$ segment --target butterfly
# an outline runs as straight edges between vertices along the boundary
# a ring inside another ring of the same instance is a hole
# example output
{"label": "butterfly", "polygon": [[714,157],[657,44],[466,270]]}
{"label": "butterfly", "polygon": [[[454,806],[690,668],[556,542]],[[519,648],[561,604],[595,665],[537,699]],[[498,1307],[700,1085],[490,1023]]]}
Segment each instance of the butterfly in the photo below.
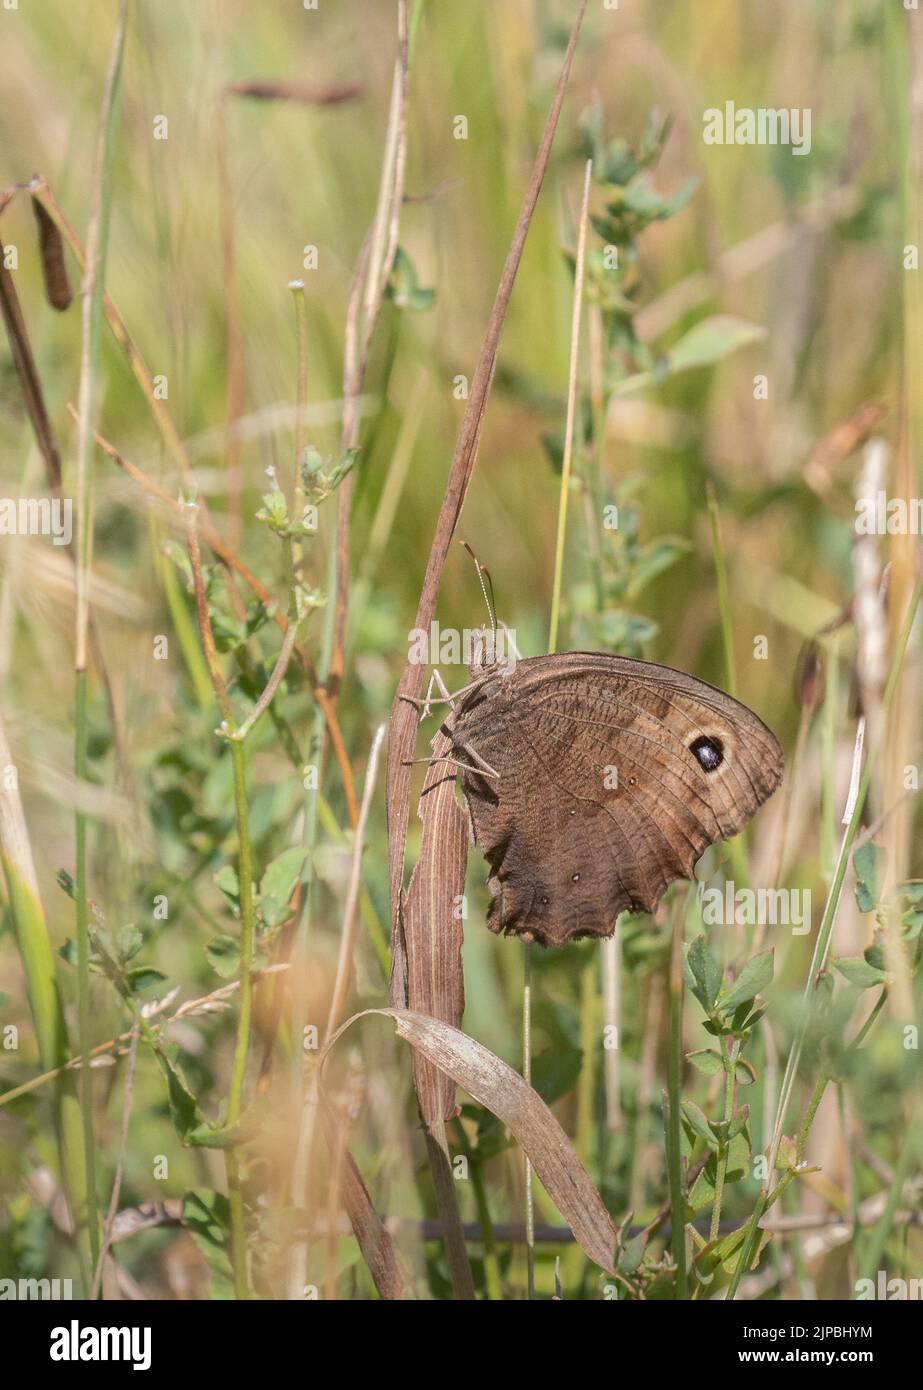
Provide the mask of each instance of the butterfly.
{"label": "butterfly", "polygon": [[621,911],[653,912],[670,882],[693,876],[694,865],[707,847],[738,832],[781,783],[784,756],[776,737],[748,707],[708,683],[667,666],[604,653],[572,652],[478,666],[442,726],[472,819],[474,835],[489,865],[489,929],[546,946],[559,946],[575,938],[611,936]]}

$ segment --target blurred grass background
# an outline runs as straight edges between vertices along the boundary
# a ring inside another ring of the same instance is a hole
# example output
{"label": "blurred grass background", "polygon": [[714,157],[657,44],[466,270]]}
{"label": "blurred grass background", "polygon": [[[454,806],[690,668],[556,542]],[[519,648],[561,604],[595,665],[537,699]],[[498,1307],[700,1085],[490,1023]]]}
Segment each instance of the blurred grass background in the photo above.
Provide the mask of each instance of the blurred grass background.
{"label": "blurred grass background", "polygon": [[[689,544],[632,606],[653,625],[644,654],[723,685],[725,672],[705,483],[716,487],[730,578],[738,692],[792,749],[799,720],[792,685],[799,648],[851,599],[855,452],[808,468],[818,443],[867,401],[885,405],[881,433],[896,447],[900,433],[907,98],[905,35],[875,0],[639,2],[612,12],[591,2],[548,174],[516,284],[462,531],[492,573],[500,615],[529,656],[546,644],[559,481],[541,437],[563,429],[572,289],[570,264],[582,166],[580,113],[598,101],[606,134],[636,145],[654,108],[674,121],[652,181],[662,194],[698,180],[687,206],[639,238],[636,327],[662,353],[699,319],[720,311],[764,328],[765,336],[719,362],[615,399],[607,417],[604,493],[621,500],[631,479],[641,539],[676,536]],[[141,2],[132,5],[123,81],[107,287],[154,374],[166,375],[172,413],[221,528],[227,519],[226,420],[229,298],[238,302],[244,369],[241,554],[273,593],[285,596],[282,556],[274,537],[253,520],[270,466],[290,477],[296,343],[288,281],[304,278],[308,309],[310,438],[324,454],[338,450],[344,318],[352,268],[375,210],[395,44],[395,7],[384,0],[322,5]],[[367,376],[353,518],[354,585],[341,721],[357,778],[400,673],[463,401],[452,393],[457,374],[471,375],[573,14],[565,0],[439,5],[419,5],[409,96],[409,162],[399,242],[435,301],[419,314],[386,303]],[[145,957],[189,998],[220,986],[202,945],[230,921],[212,876],[225,860],[231,824],[229,763],[213,749],[214,710],[197,704],[165,597],[157,535],[137,488],[96,456],[96,607],[131,769],[130,786],[118,785],[104,699],[94,686],[91,894],[113,924],[136,921],[147,934]],[[616,1219],[649,1220],[666,1198],[659,1099],[663,1082],[665,933],[654,923],[626,923],[623,954],[622,1121],[607,1129],[598,1045],[596,944],[535,958],[534,1079],[577,1142]],[[73,933],[72,905],[54,879],[72,866],[72,586],[62,554],[43,539],[5,537],[0,554],[0,659],[4,707],[55,947]],[[3,14],[2,185],[43,173],[82,238],[113,12],[111,3],[46,0]],[[441,1248],[414,1233],[433,1208],[409,1091],[409,1060],[373,1021],[350,1036],[367,1101],[352,1144],[379,1211],[408,1220],[399,1240],[422,1286],[446,1294]],[[813,1138],[824,1173],[797,1201],[829,1210],[880,1190],[881,1171],[855,1160],[854,1133],[885,1168],[895,1162],[907,1097],[894,1023],[878,1031],[842,1105],[826,1099]],[[823,725],[810,734],[793,799],[786,883],[824,895],[849,774],[852,637],[844,635]],[[0,1273],[54,1269],[67,1255],[35,1177],[53,1158],[41,1091],[0,1112]],[[31,212],[22,198],[3,213],[3,242],[19,252],[15,278],[68,472],[79,359],[79,312],[56,315],[44,305]],[[169,1122],[160,1074],[141,1054],[122,1205],[222,1187],[213,1154],[182,1148]],[[518,1066],[521,951],[483,931],[485,864],[471,854],[465,1030]],[[126,1280],[147,1293],[200,1297],[224,1291],[220,1261],[206,1239],[164,1226],[119,1247]],[[123,357],[104,335],[100,432],[174,495],[178,482]],[[251,811],[258,865],[290,842],[304,794],[268,723],[251,756]],[[813,151],[702,144],[701,111],[726,103],[811,108]],[[360,86],[355,98],[331,106],[233,99],[224,107],[237,254],[233,287],[222,260],[221,89],[251,78]],[[307,975],[315,1016],[325,1017],[347,875],[348,852],[324,829]],[[3,495],[41,491],[42,475],[7,350],[0,355]],[[206,1107],[226,1089],[231,1023],[218,1018],[174,1029],[190,1085]],[[1,1020],[20,1026],[21,1050],[1,1054],[4,1087],[32,1075],[36,1056],[8,917],[0,941]],[[596,646],[583,515],[571,509],[562,647]],[[779,932],[775,993],[776,1045],[783,1056],[812,941]],[[460,547],[448,562],[438,611],[443,626],[475,628],[484,618],[475,572]],[[789,1297],[849,1289],[850,1245],[776,1270]],[[521,1156],[498,1143],[483,1167],[494,1221],[522,1221]],[[97,1118],[107,1200],[123,1092],[113,1067],[96,1078]],[[388,922],[384,799],[375,798],[363,876],[379,919]],[[277,1112],[251,1176],[285,1170],[295,1119]],[[387,992],[379,957],[362,933],[353,1003],[382,1003]],[[778,826],[773,802],[748,837],[753,882],[766,881]],[[836,926],[837,955],[860,953],[871,933],[848,895]],[[371,1287],[352,1239],[341,1239],[339,1296],[367,1296]],[[379,501],[406,471],[376,568],[363,572]],[[286,718],[306,743],[311,691],[291,680],[283,697]],[[100,983],[94,1024],[99,1042],[126,1026]],[[333,517],[327,507],[313,551],[316,585],[324,588]],[[568,1255],[568,1295],[599,1297],[596,1276]],[[497,1240],[506,1287],[522,1291],[521,1249]],[[747,1179],[728,1200],[743,1220],[759,1184]],[[341,826],[346,812],[334,766],[324,784]],[[741,956],[739,928],[718,937],[726,960]],[[751,1099],[759,1149],[765,1069]],[[273,1287],[274,1232],[264,1232],[267,1289]],[[169,661],[152,660],[153,635],[169,636]],[[170,900],[168,921],[151,920],[155,894]],[[314,616],[305,644],[316,653],[323,617]],[[753,399],[756,374],[768,377],[768,400]],[[62,987],[70,1010],[74,979],[62,963]],[[919,705],[908,706],[919,762]],[[256,1022],[265,1035],[270,1007],[261,995]],[[468,118],[468,139],[452,138],[457,115]],[[768,638],[768,659],[753,659],[756,636]],[[317,246],[317,269],[304,269],[305,246]],[[539,1287],[552,1291],[547,1247]],[[311,1248],[323,1284],[324,1243]],[[690,1018],[687,1046],[705,1046]],[[539,1221],[558,1219],[540,1198]]]}

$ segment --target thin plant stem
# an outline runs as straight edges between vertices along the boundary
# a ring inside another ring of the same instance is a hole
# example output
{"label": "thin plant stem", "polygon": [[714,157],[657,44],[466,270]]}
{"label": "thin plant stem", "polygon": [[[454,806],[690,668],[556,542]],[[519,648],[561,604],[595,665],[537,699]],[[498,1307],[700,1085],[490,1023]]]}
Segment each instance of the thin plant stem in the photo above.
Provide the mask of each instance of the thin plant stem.
{"label": "thin plant stem", "polygon": [[461,1119],[456,1117],[452,1123],[461,1149],[467,1159],[483,1246],[484,1273],[488,1299],[494,1301],[503,1301],[503,1281],[495,1245],[493,1227],[482,1166],[477,1152],[473,1150]]}
{"label": "thin plant stem", "polygon": [[865,1243],[860,1263],[860,1278],[874,1279],[880,1267],[895,1216],[902,1198],[904,1186],[912,1168],[920,1143],[919,1113],[911,1116],[905,1131],[903,1142],[882,1213]]}
{"label": "thin plant stem", "polygon": [[[78,521],[75,622],[75,775],[80,783],[88,781],[87,669],[92,551],[92,476],[90,448],[112,197],[112,173],[119,88],[127,18],[127,0],[121,0],[102,103],[91,196],[83,286],[81,353],[79,386],[75,492]],[[87,1063],[90,1044],[89,910],[87,896],[87,821],[80,809],[75,814],[75,854],[78,1030],[80,1051],[85,1063],[79,1080],[84,1136],[86,1175],[86,1216],[93,1267],[98,1264],[100,1244],[96,1183],[92,1073]]]}
{"label": "thin plant stem", "polygon": [[556,544],[548,650],[550,654],[557,651],[564,555],[576,409],[578,360],[590,184],[592,172],[592,160],[587,160],[585,168],[582,203],[578,233],[572,313],[569,377]]}
{"label": "thin plant stem", "polygon": [[[348,307],[344,349],[343,391],[344,407],[340,444],[341,452],[356,446],[359,435],[359,402],[375,331],[379,320],[397,250],[407,161],[407,100],[409,80],[408,0],[397,0],[398,55],[395,64],[377,204],[373,222],[360,251]],[[352,471],[344,480],[337,493],[337,523],[334,639],[330,667],[330,695],[336,701],[343,674],[349,582],[350,538],[350,517],[355,475]]]}
{"label": "thin plant stem", "polygon": [[707,504],[711,526],[716,576],[717,581],[725,667],[725,679],[727,690],[732,696],[736,696],[736,667],[734,651],[733,630],[726,563],[722,541],[719,509],[713,484],[709,481],[707,485]]}
{"label": "thin plant stem", "polygon": [[[714,488],[710,480],[706,487],[707,503],[711,525],[725,668],[725,681],[728,692],[735,697],[737,689],[732,617],[726,561],[720,522],[720,513]],[[747,836],[745,830],[728,842],[728,851],[731,862],[735,884],[739,887],[746,887],[749,881],[746,846]],[[749,944],[752,951],[753,945],[752,939]]]}
{"label": "thin plant stem", "polygon": [[339,1022],[346,996],[355,946],[357,913],[361,882],[362,853],[366,828],[376,779],[379,756],[386,729],[384,722],[378,727],[373,738],[367,766],[359,822],[356,828],[350,877],[344,911],[337,968],[324,1037],[324,1047],[328,1043]]}
{"label": "thin plant stem", "polygon": [[[188,509],[187,545],[193,576],[197,614],[206,662],[223,720],[222,732],[228,737],[231,751],[239,863],[238,873],[241,932],[240,999],[226,1122],[230,1128],[240,1120],[250,1040],[253,984],[253,952],[255,932],[255,907],[253,897],[253,871],[246,784],[245,746],[242,738],[235,737],[237,730],[225,683],[221,673],[209,615],[196,527],[196,508],[191,505]],[[231,1255],[235,1295],[239,1299],[249,1299],[244,1202],[239,1161],[233,1147],[225,1151],[229,1196],[231,1235]]]}
{"label": "thin plant stem", "polygon": [[139,1025],[136,1021],[131,1031],[128,1062],[125,1079],[119,1154],[107,1215],[99,1259],[96,1269],[92,1293],[94,1299],[98,1297],[101,1289],[105,1262],[112,1240],[115,1219],[118,1212],[128,1140],[128,1134],[134,1094],[134,1081],[138,1047]]}
{"label": "thin plant stem", "polygon": [[229,736],[233,742],[243,742],[270,705],[287,670],[297,636],[297,625],[293,618],[286,630],[276,663],[265,688],[248,716]]}
{"label": "thin plant stem", "polygon": [[[233,1126],[240,1119],[250,1038],[253,987],[252,970],[255,923],[252,884],[252,861],[246,788],[245,753],[243,742],[231,741],[234,782],[235,811],[237,823],[239,859],[238,877],[241,930],[240,999],[226,1125]],[[231,1250],[235,1296],[239,1299],[249,1298],[243,1192],[239,1165],[235,1151],[230,1147],[226,1152],[231,1226]]]}
{"label": "thin plant stem", "polygon": [[[566,416],[564,452],[559,500],[559,512],[548,648],[549,653],[555,653],[557,646],[567,513],[576,407],[577,373],[590,183],[592,171],[592,161],[586,161],[578,239],[573,300],[568,394]],[[523,1077],[531,1085],[531,945],[525,944],[523,948]],[[531,1162],[525,1158],[525,1176],[528,1298],[534,1298],[534,1203]]]}
{"label": "thin plant stem", "polygon": [[683,996],[684,992],[682,957],[684,914],[678,910],[674,914],[669,977],[669,1037],[668,1082],[666,1113],[667,1158],[669,1174],[671,1220],[671,1246],[676,1272],[676,1298],[684,1301],[687,1297],[685,1205],[680,1136],[681,1115],[680,1100],[683,1048],[682,1031]]}
{"label": "thin plant stem", "polygon": [[[527,1278],[527,1299],[532,1300],[535,1294],[535,1220],[532,1163],[526,1155],[524,1169]],[[532,946],[524,942],[523,952],[522,1044],[523,1048],[523,1079],[531,1086],[532,1067],[531,1048],[531,956]]]}
{"label": "thin plant stem", "polygon": [[[729,1143],[724,1141],[717,1158],[715,1193],[711,1218],[709,1238],[711,1242],[716,1240],[719,1233],[721,1212],[729,1155]],[[725,1100],[723,1118],[726,1123],[733,1117],[735,1084],[735,1069],[740,1044],[736,1039],[728,1049],[725,1039],[721,1038],[721,1050],[725,1073]]]}

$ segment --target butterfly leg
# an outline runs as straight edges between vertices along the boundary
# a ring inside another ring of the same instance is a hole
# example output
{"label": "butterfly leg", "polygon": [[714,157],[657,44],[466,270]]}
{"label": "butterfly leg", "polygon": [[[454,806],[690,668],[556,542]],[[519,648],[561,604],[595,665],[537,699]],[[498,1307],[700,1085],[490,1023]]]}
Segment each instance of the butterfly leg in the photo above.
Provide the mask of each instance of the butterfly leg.
{"label": "butterfly leg", "polygon": [[430,689],[435,681],[441,693],[441,699],[449,703],[450,707],[454,708],[455,697],[450,694],[438,668],[434,667],[431,674]]}
{"label": "butterfly leg", "polygon": [[[451,757],[444,755],[440,757],[435,756],[428,758],[424,757],[404,760],[402,765],[408,765],[425,764],[429,765],[445,763],[459,769],[485,776],[500,777],[498,773],[480,759],[482,766],[474,766],[470,764],[462,763]],[[478,756],[469,745],[462,745],[473,758]]]}
{"label": "butterfly leg", "polygon": [[451,694],[447,691],[443,682],[439,676],[439,684],[445,693],[439,696],[431,696],[432,677],[427,696],[423,699],[406,695],[400,695],[401,700],[411,704],[421,712],[421,718],[425,717],[430,711],[430,705],[446,703],[453,706],[455,700],[476,689],[483,683],[485,677],[479,677]]}
{"label": "butterfly leg", "polygon": [[468,755],[477,765],[477,767],[469,770],[478,771],[486,775],[499,778],[499,773],[494,769],[480,756],[470,743],[464,743],[461,746]]}

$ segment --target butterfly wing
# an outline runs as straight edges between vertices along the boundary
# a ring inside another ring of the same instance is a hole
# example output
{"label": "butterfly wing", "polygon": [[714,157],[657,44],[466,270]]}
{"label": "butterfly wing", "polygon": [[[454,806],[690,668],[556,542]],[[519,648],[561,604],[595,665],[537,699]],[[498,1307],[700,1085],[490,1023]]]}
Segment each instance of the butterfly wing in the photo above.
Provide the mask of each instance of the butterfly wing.
{"label": "butterfly wing", "polygon": [[749,708],[709,684],[665,666],[602,654],[570,653],[524,660],[510,673],[493,675],[469,695],[448,722],[458,762],[470,769],[474,755],[498,775],[466,770],[460,774],[477,837],[491,869],[489,927],[552,946],[580,936],[609,936],[622,910],[653,911],[667,886],[678,878],[692,878],[695,862],[709,845],[737,833],[781,782],[783,753],[775,737]]}

